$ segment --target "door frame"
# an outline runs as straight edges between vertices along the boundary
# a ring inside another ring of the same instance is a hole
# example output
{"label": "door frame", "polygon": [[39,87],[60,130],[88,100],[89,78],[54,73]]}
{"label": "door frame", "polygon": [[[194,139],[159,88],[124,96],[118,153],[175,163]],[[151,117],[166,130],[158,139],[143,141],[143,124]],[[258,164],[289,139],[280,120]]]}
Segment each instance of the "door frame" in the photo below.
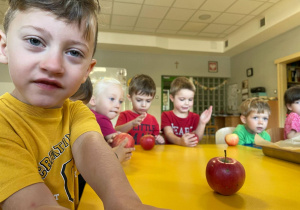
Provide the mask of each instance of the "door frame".
{"label": "door frame", "polygon": [[279,123],[279,127],[284,127],[284,124],[286,116],[286,108],[284,102],[284,94],[287,89],[287,64],[290,63],[295,62],[300,60],[300,52],[298,52],[275,60],[274,62],[277,66],[277,85],[278,105],[278,109]]}

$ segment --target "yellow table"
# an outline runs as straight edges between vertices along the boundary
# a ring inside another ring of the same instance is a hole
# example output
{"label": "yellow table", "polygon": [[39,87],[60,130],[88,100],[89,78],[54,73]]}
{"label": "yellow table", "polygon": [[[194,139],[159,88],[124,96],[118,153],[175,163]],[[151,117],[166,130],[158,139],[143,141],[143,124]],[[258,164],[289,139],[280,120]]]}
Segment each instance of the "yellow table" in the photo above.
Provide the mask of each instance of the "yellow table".
{"label": "yellow table", "polygon": [[[216,193],[211,189],[207,183],[205,173],[207,163],[211,158],[224,155],[225,145],[199,145],[194,148],[190,148],[173,145],[156,145],[151,151],[144,151],[140,146],[136,146],[136,150],[133,155],[132,159],[122,164],[125,172],[133,188],[140,198],[143,203],[159,207],[177,210],[188,210],[211,209],[215,210],[236,209],[272,209],[300,209],[300,165],[265,156],[260,149],[243,146],[228,147],[227,152],[228,157],[236,159],[243,164],[246,172],[246,179],[243,187],[236,194],[229,196],[223,196]],[[79,206],[79,210],[102,210],[103,208],[101,201],[92,189],[87,185],[85,189]]]}

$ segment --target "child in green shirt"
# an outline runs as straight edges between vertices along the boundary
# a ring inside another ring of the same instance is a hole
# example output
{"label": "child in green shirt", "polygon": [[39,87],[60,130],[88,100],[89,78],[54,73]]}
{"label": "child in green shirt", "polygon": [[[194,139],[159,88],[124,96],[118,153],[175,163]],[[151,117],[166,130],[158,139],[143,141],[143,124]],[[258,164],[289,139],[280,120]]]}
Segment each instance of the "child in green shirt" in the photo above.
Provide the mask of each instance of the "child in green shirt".
{"label": "child in green shirt", "polygon": [[257,134],[267,141],[271,141],[270,135],[265,131],[266,128],[268,124],[269,114],[270,116],[271,111],[267,101],[254,97],[256,98],[250,98],[244,101],[241,105],[241,114],[240,118],[243,124],[238,125],[235,129],[233,133],[237,134],[239,137],[239,145],[254,144],[254,140],[255,134]]}

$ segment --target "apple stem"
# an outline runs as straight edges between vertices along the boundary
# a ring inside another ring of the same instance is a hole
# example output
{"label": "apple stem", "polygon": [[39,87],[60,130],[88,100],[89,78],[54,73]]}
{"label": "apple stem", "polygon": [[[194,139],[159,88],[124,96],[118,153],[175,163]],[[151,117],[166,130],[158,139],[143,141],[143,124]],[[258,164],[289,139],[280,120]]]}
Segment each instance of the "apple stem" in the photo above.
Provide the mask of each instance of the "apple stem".
{"label": "apple stem", "polygon": [[226,150],[224,150],[225,156],[225,161],[224,161],[226,164],[226,156],[227,158]]}

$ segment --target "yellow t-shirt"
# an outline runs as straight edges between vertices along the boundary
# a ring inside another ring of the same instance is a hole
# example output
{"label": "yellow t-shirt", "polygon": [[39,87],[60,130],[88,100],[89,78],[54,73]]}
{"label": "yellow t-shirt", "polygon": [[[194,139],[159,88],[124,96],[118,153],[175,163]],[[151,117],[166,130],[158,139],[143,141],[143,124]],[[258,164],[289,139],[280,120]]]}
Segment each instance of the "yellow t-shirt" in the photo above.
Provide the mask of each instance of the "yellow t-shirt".
{"label": "yellow t-shirt", "polygon": [[43,182],[47,185],[60,205],[70,209],[75,209],[78,204],[78,192],[76,168],[72,156],[71,148],[76,139],[82,134],[89,131],[96,131],[101,133],[98,123],[96,122],[94,114],[81,102],[72,102],[67,99],[61,108],[53,109],[46,109],[32,106],[19,101],[8,93],[0,97],[0,202],[2,202],[14,193],[19,190],[34,183]]}

